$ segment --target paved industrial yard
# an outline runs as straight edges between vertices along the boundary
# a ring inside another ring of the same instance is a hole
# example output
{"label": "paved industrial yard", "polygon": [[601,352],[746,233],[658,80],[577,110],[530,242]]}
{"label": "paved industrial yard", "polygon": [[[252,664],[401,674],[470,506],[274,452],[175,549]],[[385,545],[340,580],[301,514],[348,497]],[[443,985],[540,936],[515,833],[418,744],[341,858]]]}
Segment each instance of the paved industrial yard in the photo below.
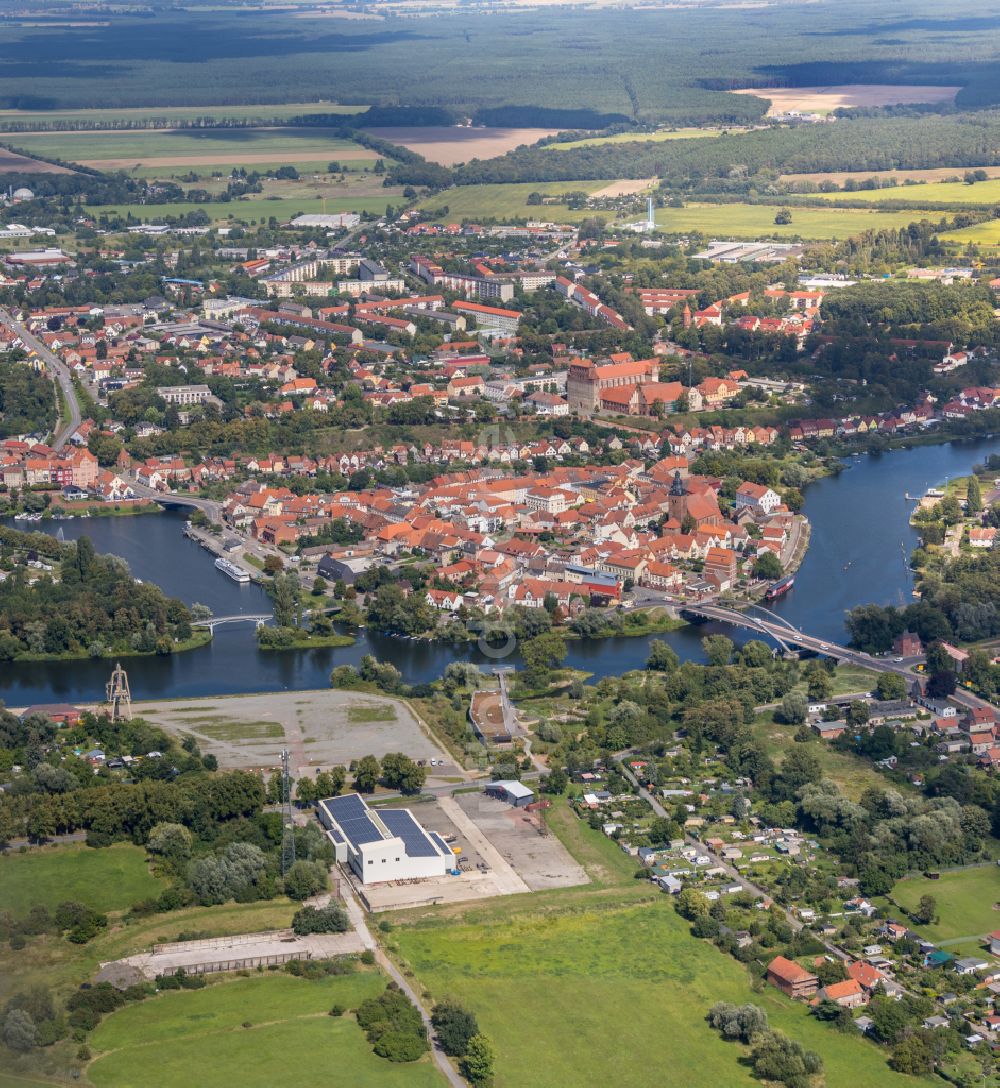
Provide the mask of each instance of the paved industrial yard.
{"label": "paved industrial yard", "polygon": [[403,701],[347,690],[270,693],[132,704],[134,713],[174,734],[194,736],[203,754],[214,754],[223,768],[276,768],[282,748],[290,749],[294,771],[298,776],[312,769],[345,765],[370,753],[380,758],[388,752],[399,751],[416,760],[446,760],[446,764],[435,768],[432,774],[451,775],[461,773]]}

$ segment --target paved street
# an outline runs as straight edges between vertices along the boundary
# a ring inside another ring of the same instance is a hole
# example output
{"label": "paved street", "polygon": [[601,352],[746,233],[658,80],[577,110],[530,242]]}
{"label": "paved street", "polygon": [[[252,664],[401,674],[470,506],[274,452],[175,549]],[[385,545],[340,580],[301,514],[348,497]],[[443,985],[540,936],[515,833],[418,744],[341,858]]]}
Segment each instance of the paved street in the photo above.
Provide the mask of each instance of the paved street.
{"label": "paved street", "polygon": [[58,384],[64,395],[64,399],[69,411],[69,419],[60,419],[52,443],[55,449],[62,449],[81,421],[81,413],[69,368],[19,321],[10,312],[0,309],[0,321],[13,329],[21,339],[27,348],[35,352],[43,361],[48,372]]}

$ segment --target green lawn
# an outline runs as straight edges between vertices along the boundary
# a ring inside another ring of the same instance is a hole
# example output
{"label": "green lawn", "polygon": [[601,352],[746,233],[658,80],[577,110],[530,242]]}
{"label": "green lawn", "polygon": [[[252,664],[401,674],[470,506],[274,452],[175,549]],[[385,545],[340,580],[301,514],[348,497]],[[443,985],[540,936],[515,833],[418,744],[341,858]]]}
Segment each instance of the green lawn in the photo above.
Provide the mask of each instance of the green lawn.
{"label": "green lawn", "polygon": [[[836,696],[874,690],[879,674],[873,671],[858,666],[848,665],[838,665],[832,678],[832,696]],[[804,680],[797,685],[796,689],[805,693],[807,688]]]}
{"label": "green lawn", "polygon": [[0,910],[10,910],[17,916],[25,913],[33,904],[40,903],[53,907],[62,901],[75,900],[101,911],[125,909],[138,900],[159,894],[167,884],[149,873],[144,850],[130,845],[119,845],[98,849],[75,845],[48,847],[23,854],[13,853],[0,857]]}
{"label": "green lawn", "polygon": [[66,161],[91,163],[100,168],[127,168],[138,164],[183,167],[186,159],[193,157],[226,164],[231,168],[238,165],[257,166],[263,170],[271,165],[311,160],[376,159],[377,155],[352,141],[336,138],[336,129],[309,128],[249,128],[160,130],[156,129],[15,133],[8,138],[11,145],[34,154]]}
{"label": "green lawn", "polygon": [[391,704],[371,705],[365,705],[356,705],[348,707],[348,721],[352,723],[392,722],[396,720],[396,710]]}
{"label": "green lawn", "polygon": [[[429,211],[432,219],[438,222],[457,222],[490,218],[499,220],[518,219],[565,222],[575,222],[595,213],[591,210],[571,211],[563,204],[527,205],[527,198],[533,191],[552,197],[571,192],[596,192],[613,183],[606,181],[559,181],[561,182],[504,183],[463,186],[447,190],[425,200],[421,206]],[[448,212],[439,212],[446,207]]]}
{"label": "green lawn", "polygon": [[914,202],[927,206],[941,206],[969,204],[994,204],[1000,202],[1000,179],[992,179],[971,185],[960,182],[937,182],[913,185],[903,185],[875,190],[818,194],[822,199],[834,202],[862,200],[874,204],[897,200]]}
{"label": "green lawn", "polygon": [[394,1064],[375,1056],[352,1015],[333,1018],[327,1014],[334,1003],[353,1010],[363,999],[380,993],[386,983],[382,975],[371,972],[313,982],[281,974],[216,983],[201,991],[173,991],[112,1014],[94,1032],[89,1043],[97,1057],[88,1070],[88,1078],[99,1088],[142,1088],[154,1082],[157,1088],[197,1085],[217,1086],[238,1083],[244,1088],[268,1088],[276,1084],[333,1082],[364,1088],[434,1088],[445,1083],[428,1056],[414,1064]]}
{"label": "green lawn", "polygon": [[823,240],[844,239],[867,230],[902,227],[926,217],[940,218],[940,214],[921,211],[894,212],[863,209],[830,209],[803,207],[791,208],[792,223],[784,225],[775,225],[774,220],[779,208],[775,206],[739,204],[691,204],[681,208],[659,208],[656,213],[657,226],[661,231],[679,234],[698,232],[715,237],[757,239],[800,237],[807,240]]}
{"label": "green lawn", "polygon": [[909,910],[915,909],[922,895],[929,894],[935,898],[940,918],[937,924],[916,926],[923,936],[934,941],[979,936],[1000,928],[1000,912],[993,910],[994,903],[1000,902],[1000,867],[993,865],[943,873],[937,881],[918,876],[909,877],[896,883],[891,897],[903,907]]}
{"label": "green lawn", "polygon": [[554,150],[566,150],[610,144],[671,141],[675,140],[719,137],[722,131],[717,128],[689,128],[661,130],[652,133],[630,132],[616,134],[611,136],[597,137],[547,144],[544,148]]}
{"label": "green lawn", "polygon": [[505,917],[484,920],[472,911],[473,923],[445,927],[434,922],[399,928],[394,935],[403,955],[435,999],[450,995],[469,1006],[498,1046],[496,1088],[549,1088],[554,1085],[601,1086],[619,1084],[637,1088],[674,1084],[692,1088],[733,1088],[757,1084],[739,1061],[743,1049],[724,1041],[705,1024],[705,1012],[717,1000],[754,1001],[766,1007],[773,1024],[823,1055],[827,1088],[880,1088],[913,1083],[887,1069],[885,1054],[859,1038],[836,1033],[774,991],[751,995],[746,970],[706,942],[693,939],[665,896],[643,906],[586,908],[581,901],[573,911],[528,913],[523,900],[509,907]]}

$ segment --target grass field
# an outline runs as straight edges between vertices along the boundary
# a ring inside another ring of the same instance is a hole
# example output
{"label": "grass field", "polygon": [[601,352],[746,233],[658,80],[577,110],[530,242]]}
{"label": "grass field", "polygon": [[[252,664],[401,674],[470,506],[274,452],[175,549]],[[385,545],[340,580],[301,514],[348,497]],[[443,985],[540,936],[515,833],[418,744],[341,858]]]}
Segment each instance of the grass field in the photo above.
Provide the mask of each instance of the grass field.
{"label": "grass field", "polygon": [[466,924],[444,927],[430,923],[401,928],[395,934],[403,956],[435,998],[451,995],[469,1006],[498,1046],[496,1088],[548,1088],[552,1085],[599,1086],[621,1084],[634,1088],[672,1083],[691,1088],[733,1087],[757,1083],[739,1062],[743,1049],[723,1041],[704,1021],[706,1010],[717,1000],[754,1001],[766,1008],[772,1023],[824,1057],[827,1088],[851,1088],[858,1083],[877,1088],[913,1083],[889,1071],[883,1053],[861,1039],[831,1031],[772,989],[752,996],[745,969],[708,943],[693,939],[664,896],[644,906],[578,906],[574,911],[525,913],[520,902],[515,913],[485,918],[472,910]]}
{"label": "grass field", "polygon": [[379,156],[353,142],[337,138],[334,129],[310,128],[234,128],[230,129],[130,130],[18,133],[10,134],[11,145],[30,154],[90,165],[98,169],[128,169],[134,166],[165,168],[172,167],[195,167],[218,163],[230,168],[237,166],[297,164],[315,161],[374,160]]}
{"label": "grass field", "polygon": [[[527,205],[527,197],[534,192],[553,197],[572,192],[594,193],[608,186],[608,181],[570,181],[572,182],[505,183],[463,186],[447,190],[425,200],[421,206],[427,209],[436,222],[457,222],[493,218],[498,220],[527,219],[546,221],[575,222],[594,214],[593,210],[570,211],[565,205],[555,204],[532,206]],[[448,208],[447,213],[438,214],[438,209]]]}
{"label": "grass field", "polygon": [[712,138],[721,135],[721,128],[691,128],[660,130],[652,133],[644,132],[627,132],[604,137],[594,137],[578,140],[565,141],[546,145],[546,150],[571,150],[579,148],[624,143],[669,141],[683,139]]}
{"label": "grass field", "polygon": [[930,207],[942,206],[987,205],[1000,202],[1000,177],[973,184],[945,181],[914,185],[901,185],[889,188],[856,192],[836,192],[815,195],[832,203],[856,200],[862,200],[874,205],[897,200],[904,200]]}
{"label": "grass field", "polygon": [[348,711],[348,721],[352,723],[391,722],[396,720],[396,710],[390,703],[382,705],[365,705],[349,706]]}
{"label": "grass field", "polygon": [[963,245],[974,244],[988,246],[1000,246],[1000,220],[992,219],[985,222],[957,230],[945,232],[939,236],[941,241],[957,243]]}
{"label": "grass field", "polygon": [[892,898],[907,910],[915,909],[922,895],[929,894],[935,898],[940,918],[936,925],[919,925],[920,934],[934,941],[945,941],[982,935],[1000,928],[1000,913],[992,908],[1000,899],[1000,867],[992,864],[981,867],[943,873],[937,881],[921,877],[909,877],[898,882],[893,889]]}
{"label": "grass field", "polygon": [[88,1069],[88,1078],[99,1088],[137,1088],[149,1084],[153,1066],[157,1088],[199,1084],[220,1085],[238,1082],[246,1088],[293,1083],[319,1083],[330,1079],[361,1088],[431,1088],[445,1083],[428,1057],[411,1064],[394,1064],[375,1056],[352,1015],[333,1018],[327,1014],[334,1003],[349,1009],[382,991],[386,980],[380,974],[370,972],[313,982],[282,975],[221,982],[200,991],[177,991],[128,1007],[110,1016],[92,1035],[91,1048],[98,1056]]}
{"label": "grass field", "polygon": [[[870,762],[852,754],[840,752],[818,738],[809,742],[822,767],[823,775],[836,783],[844,794],[856,801],[868,787],[885,787],[885,780]],[[800,743],[793,739],[798,727],[775,722],[772,713],[759,716],[754,726],[754,732],[762,742],[768,754],[779,763],[787,751]]]}
{"label": "grass field", "polygon": [[789,238],[800,237],[807,240],[823,240],[844,239],[867,230],[902,227],[926,217],[938,218],[938,214],[919,211],[894,212],[863,209],[829,209],[799,207],[792,209],[792,223],[785,225],[775,225],[774,218],[779,209],[773,206],[738,204],[691,204],[679,209],[663,207],[656,212],[657,227],[662,231],[674,234],[698,232],[720,238]]}
{"label": "grass field", "polygon": [[129,845],[117,845],[96,850],[79,844],[42,849],[24,854],[12,853],[0,858],[0,910],[10,910],[17,916],[25,913],[33,904],[40,903],[53,907],[61,901],[75,900],[101,911],[123,909],[144,898],[157,895],[167,884],[150,874],[143,849]]}

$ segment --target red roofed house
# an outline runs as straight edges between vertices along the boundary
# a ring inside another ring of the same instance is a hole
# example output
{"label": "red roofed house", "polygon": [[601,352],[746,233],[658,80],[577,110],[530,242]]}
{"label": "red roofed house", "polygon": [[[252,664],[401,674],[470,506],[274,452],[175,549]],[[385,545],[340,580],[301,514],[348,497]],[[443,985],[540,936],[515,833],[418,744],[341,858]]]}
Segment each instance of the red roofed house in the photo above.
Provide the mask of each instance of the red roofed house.
{"label": "red roofed house", "polygon": [[818,989],[819,981],[817,977],[798,964],[782,956],[778,956],[768,965],[766,979],[789,997],[800,999],[812,997]]}
{"label": "red roofed house", "polygon": [[818,990],[815,1001],[829,1000],[844,1008],[855,1008],[867,1005],[868,998],[860,983],[856,979],[851,978],[842,981],[830,984]]}

